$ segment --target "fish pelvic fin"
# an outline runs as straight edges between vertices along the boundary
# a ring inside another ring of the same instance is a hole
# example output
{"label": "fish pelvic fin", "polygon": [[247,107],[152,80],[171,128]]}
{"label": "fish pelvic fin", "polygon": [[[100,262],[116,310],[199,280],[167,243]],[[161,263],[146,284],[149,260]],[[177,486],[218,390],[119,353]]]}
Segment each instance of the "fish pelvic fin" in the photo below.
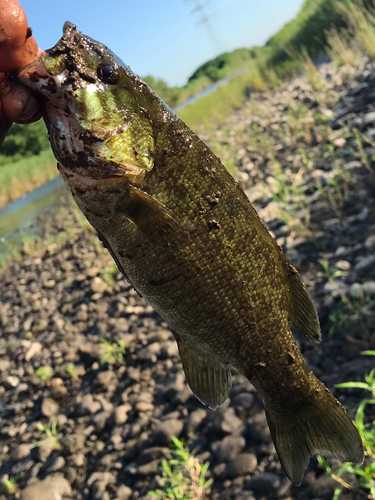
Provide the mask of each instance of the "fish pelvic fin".
{"label": "fish pelvic fin", "polygon": [[229,396],[229,392],[232,385],[230,366],[223,365],[209,355],[206,355],[191,347],[182,341],[178,341],[178,346],[182,364],[188,384],[195,396],[207,407],[214,410],[223,404]]}
{"label": "fish pelvic fin", "polygon": [[311,457],[317,454],[327,457],[334,457],[346,462],[362,463],[363,459],[363,447],[360,435],[342,406],[321,382],[320,392],[324,395],[311,404],[304,405],[301,412],[296,412],[290,421],[286,422],[285,413],[281,416],[276,413],[272,407],[265,406],[267,419],[276,450],[282,465],[287,475],[293,484],[300,485]]}
{"label": "fish pelvic fin", "polygon": [[289,319],[291,324],[303,335],[309,340],[314,343],[319,343],[321,340],[321,335],[319,321],[316,309],[310,295],[305,286],[297,270],[287,260],[287,267],[286,272],[290,295],[290,300]]}

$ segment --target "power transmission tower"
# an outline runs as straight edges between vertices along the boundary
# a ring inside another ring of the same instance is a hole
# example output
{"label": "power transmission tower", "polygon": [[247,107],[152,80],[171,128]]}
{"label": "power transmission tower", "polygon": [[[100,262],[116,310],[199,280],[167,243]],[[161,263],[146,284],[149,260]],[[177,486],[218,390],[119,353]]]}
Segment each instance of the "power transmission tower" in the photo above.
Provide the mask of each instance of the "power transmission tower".
{"label": "power transmission tower", "polygon": [[220,37],[218,35],[216,30],[213,25],[212,20],[213,15],[208,14],[206,7],[209,2],[203,2],[200,0],[187,0],[188,2],[193,4],[194,6],[190,14],[198,13],[199,19],[196,25],[202,25],[206,28],[209,38],[210,38],[216,52],[220,53],[224,52]]}

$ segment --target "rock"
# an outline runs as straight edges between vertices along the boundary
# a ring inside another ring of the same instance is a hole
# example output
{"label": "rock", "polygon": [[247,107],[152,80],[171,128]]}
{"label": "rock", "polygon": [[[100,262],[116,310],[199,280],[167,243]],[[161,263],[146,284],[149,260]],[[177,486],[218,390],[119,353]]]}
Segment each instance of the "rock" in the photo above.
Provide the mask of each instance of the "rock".
{"label": "rock", "polygon": [[243,428],[243,424],[241,420],[236,416],[235,411],[232,407],[230,407],[224,410],[214,424],[215,429],[219,432],[221,432],[225,434],[240,433],[242,428]]}
{"label": "rock", "polygon": [[132,494],[132,489],[127,486],[123,484],[117,489],[117,500],[129,500]]}
{"label": "rock", "polygon": [[9,360],[5,359],[0,359],[0,373],[4,373],[8,372],[11,367],[11,362]]}
{"label": "rock", "polygon": [[32,357],[42,351],[42,344],[38,342],[33,342],[27,351],[25,355],[25,361],[30,361],[30,360]]}
{"label": "rock", "polygon": [[280,484],[280,480],[278,476],[272,473],[264,473],[253,477],[249,480],[244,483],[244,489],[253,491],[255,495],[259,497],[269,495],[275,492],[277,488],[278,488]]}
{"label": "rock", "polygon": [[44,398],[42,402],[41,409],[42,414],[47,417],[51,417],[57,415],[59,412],[59,404],[54,400],[50,398]]}
{"label": "rock", "polygon": [[136,410],[140,412],[144,412],[153,411],[154,407],[155,406],[151,403],[140,401],[135,406]]}
{"label": "rock", "polygon": [[93,293],[103,293],[107,288],[107,286],[105,282],[99,277],[94,277],[91,284],[91,289]]}
{"label": "rock", "polygon": [[11,451],[10,456],[13,461],[18,461],[23,459],[29,455],[30,453],[30,445],[26,444],[21,444],[15,448]]}
{"label": "rock", "polygon": [[[365,242],[365,247],[371,250],[375,249],[375,234],[371,234],[373,235],[368,236]],[[1,368],[0,370],[1,372]]]}
{"label": "rock", "polygon": [[234,458],[240,454],[245,447],[247,441],[241,436],[236,436],[230,435],[224,437],[222,441],[217,444],[215,451],[215,455],[218,461],[219,462],[228,461]]}
{"label": "rock", "polygon": [[46,438],[41,441],[35,448],[32,448],[32,454],[38,461],[43,463],[47,461],[54,449],[56,448],[57,444],[56,438],[50,437],[51,438]]}
{"label": "rock", "polygon": [[96,382],[100,385],[105,386],[109,385],[113,377],[114,373],[112,370],[107,370],[98,373],[96,378]]}
{"label": "rock", "polygon": [[256,470],[257,466],[257,459],[255,455],[250,453],[243,453],[232,459],[229,463],[225,473],[225,477],[232,479],[249,474],[251,474]]}
{"label": "rock", "polygon": [[81,434],[75,433],[73,434],[68,434],[67,437],[67,450],[68,448],[70,454],[74,454],[80,451],[82,451],[85,447],[86,438],[84,434]]}
{"label": "rock", "polygon": [[207,412],[205,409],[201,408],[196,410],[189,414],[188,418],[186,419],[184,429],[184,433],[190,438],[194,437],[197,431],[197,430],[203,421],[207,416]]}
{"label": "rock", "polygon": [[161,460],[157,459],[145,464],[138,467],[137,468],[137,474],[144,476],[153,475],[157,473],[160,469],[160,461]]}
{"label": "rock", "polygon": [[115,409],[114,416],[115,422],[117,425],[121,425],[125,423],[127,421],[128,417],[128,413],[131,409],[131,406],[127,404],[124,404],[119,406]]}
{"label": "rock", "polygon": [[44,287],[47,288],[54,288],[56,284],[55,280],[51,279],[50,280],[46,280],[44,283]]}
{"label": "rock", "polygon": [[371,111],[373,112],[368,112],[363,118],[363,124],[366,126],[375,122],[375,111]]}
{"label": "rock", "polygon": [[169,420],[162,422],[155,427],[152,432],[151,437],[152,440],[155,445],[165,446],[169,446],[172,441],[172,436],[179,437],[182,431],[183,427],[183,423],[181,420],[173,419],[169,419]]}
{"label": "rock", "polygon": [[69,482],[61,475],[51,475],[45,479],[37,482],[25,488],[21,493],[20,500],[63,500],[65,496],[71,496],[72,492]]}
{"label": "rock", "polygon": [[4,387],[8,390],[12,389],[18,386],[20,382],[20,380],[17,376],[13,375],[9,375],[8,378],[7,376],[3,382]]}
{"label": "rock", "polygon": [[109,472],[93,472],[87,481],[87,485],[91,488],[91,490],[95,496],[100,498],[100,495],[103,495],[105,491],[108,484],[113,484],[117,481],[115,475]]}
{"label": "rock", "polygon": [[98,412],[101,408],[101,404],[97,401],[96,402],[91,394],[85,394],[82,398],[79,409],[81,414],[83,415],[94,414]]}
{"label": "rock", "polygon": [[47,474],[51,474],[52,472],[56,472],[62,470],[65,466],[65,460],[62,456],[59,456],[55,457],[51,457],[46,464],[46,472]]}

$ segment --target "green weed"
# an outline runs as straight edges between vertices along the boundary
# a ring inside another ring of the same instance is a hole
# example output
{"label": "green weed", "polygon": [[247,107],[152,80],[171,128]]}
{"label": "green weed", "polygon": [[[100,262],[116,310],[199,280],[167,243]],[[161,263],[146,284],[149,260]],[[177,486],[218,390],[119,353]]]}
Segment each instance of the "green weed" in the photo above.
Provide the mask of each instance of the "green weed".
{"label": "green weed", "polygon": [[37,423],[37,429],[42,432],[41,438],[38,442],[31,446],[33,448],[41,446],[45,440],[49,440],[52,444],[52,449],[57,450],[61,447],[59,440],[59,434],[62,430],[62,426],[58,426],[55,419],[51,418],[49,424],[44,424],[40,422]]}
{"label": "green weed", "polygon": [[[333,499],[338,500],[342,492],[346,490],[351,490],[371,500],[375,499],[375,422],[372,410],[365,415],[370,405],[375,405],[375,368],[370,373],[365,375],[364,382],[347,382],[336,385],[337,388],[350,388],[363,389],[368,393],[358,406],[354,423],[359,432],[363,442],[365,451],[365,460],[362,466],[353,464],[346,462],[337,470],[333,470],[330,466],[327,460],[318,455],[318,460],[323,468],[339,485],[334,492]],[[375,356],[375,351],[365,351],[361,354]],[[355,475],[352,481],[346,477],[347,472]]]}
{"label": "green weed", "polygon": [[202,466],[195,457],[196,450],[189,452],[184,446],[182,441],[175,437],[172,438],[175,449],[172,451],[176,458],[170,460],[162,459],[162,466],[164,477],[160,480],[164,488],[148,492],[152,495],[156,495],[163,500],[204,500],[206,498],[206,493],[213,480],[206,478],[209,465],[208,461]]}
{"label": "green weed", "polygon": [[9,494],[18,496],[17,478],[16,476],[12,476],[7,479],[3,480],[2,485],[7,492]]}
{"label": "green weed", "polygon": [[46,383],[50,381],[52,378],[54,374],[53,370],[51,366],[42,366],[38,368],[35,373],[42,381]]}
{"label": "green weed", "polygon": [[106,338],[100,338],[101,346],[101,353],[99,361],[102,364],[106,363],[111,364],[121,364],[124,359],[124,354],[126,349],[125,344],[122,340],[118,340],[117,343],[110,343]]}

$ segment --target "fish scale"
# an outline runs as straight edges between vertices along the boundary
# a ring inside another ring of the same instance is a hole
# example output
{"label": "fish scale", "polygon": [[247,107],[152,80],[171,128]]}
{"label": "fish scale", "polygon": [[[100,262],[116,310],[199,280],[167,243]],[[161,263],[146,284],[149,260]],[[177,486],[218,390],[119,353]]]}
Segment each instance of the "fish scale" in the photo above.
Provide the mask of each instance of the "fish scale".
{"label": "fish scale", "polygon": [[287,474],[293,483],[300,484],[311,456],[317,453],[359,463],[363,458],[361,438],[341,405],[308,368],[291,332],[290,323],[311,341],[320,342],[319,321],[312,300],[299,275],[270,234],[242,190],[215,155],[155,94],[150,88],[103,45],[80,33],[74,25],[66,22],[62,39],[40,59],[19,72],[19,82],[29,87],[46,101],[44,117],[61,174],[76,202],[110,252],[121,272],[170,325],[177,341],[182,365],[191,389],[204,405],[216,409],[228,398],[231,385],[231,367],[235,368],[252,382],[263,398],[267,419],[276,450]]}

